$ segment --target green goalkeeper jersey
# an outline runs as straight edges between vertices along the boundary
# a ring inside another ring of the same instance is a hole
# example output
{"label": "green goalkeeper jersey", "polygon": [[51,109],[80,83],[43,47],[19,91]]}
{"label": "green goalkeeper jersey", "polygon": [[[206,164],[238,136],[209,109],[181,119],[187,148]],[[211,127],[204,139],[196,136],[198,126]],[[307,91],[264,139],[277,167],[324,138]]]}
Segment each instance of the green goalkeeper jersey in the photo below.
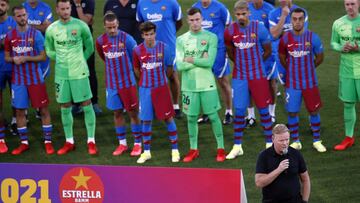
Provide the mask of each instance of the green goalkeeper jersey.
{"label": "green goalkeeper jersey", "polygon": [[[205,91],[216,90],[216,82],[212,71],[212,67],[214,63],[216,57],[217,51],[217,36],[209,31],[203,30],[197,33],[188,32],[182,35],[177,38],[176,47],[176,59],[177,69],[182,72],[181,91],[187,91],[198,92]],[[184,62],[184,57],[193,57],[195,64]]]}
{"label": "green goalkeeper jersey", "polygon": [[343,47],[345,43],[349,42],[354,46],[356,42],[360,47],[360,18],[359,14],[355,19],[349,19],[347,15],[346,15],[334,21],[332,29],[331,46],[335,51],[341,52],[339,76],[345,78],[360,79],[360,52],[350,52],[348,53],[342,52]]}
{"label": "green goalkeeper jersey", "polygon": [[75,18],[71,18],[68,22],[64,23],[58,20],[53,23],[47,28],[45,36],[45,46],[46,52],[49,58],[55,61],[55,79],[61,79],[65,80],[80,79],[85,78],[89,76],[89,72],[86,60],[89,58],[94,51],[94,45],[92,35],[89,28],[87,24],[80,20]]}

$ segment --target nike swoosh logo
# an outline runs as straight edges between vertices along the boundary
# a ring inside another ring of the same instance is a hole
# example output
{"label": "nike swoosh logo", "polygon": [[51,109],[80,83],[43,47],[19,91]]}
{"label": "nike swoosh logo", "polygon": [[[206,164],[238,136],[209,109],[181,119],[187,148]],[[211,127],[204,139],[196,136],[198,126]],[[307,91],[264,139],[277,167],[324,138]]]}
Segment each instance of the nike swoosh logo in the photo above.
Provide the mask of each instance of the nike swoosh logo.
{"label": "nike swoosh logo", "polygon": [[147,57],[146,56],[142,56],[139,58],[143,59]]}
{"label": "nike swoosh logo", "polygon": [[112,7],[114,8],[114,9],[118,7],[118,5],[116,5]]}
{"label": "nike swoosh logo", "polygon": [[149,8],[145,8],[142,10],[147,10]]}
{"label": "nike swoosh logo", "polygon": [[170,111],[168,112],[165,113],[166,116],[170,115],[171,112]]}
{"label": "nike swoosh logo", "polygon": [[241,36],[238,35],[235,35],[234,38],[235,39]]}
{"label": "nike swoosh logo", "polygon": [[289,44],[286,46],[291,47],[295,44]]}
{"label": "nike swoosh logo", "polygon": [[137,105],[137,104],[138,103],[134,103],[129,106],[134,107]]}

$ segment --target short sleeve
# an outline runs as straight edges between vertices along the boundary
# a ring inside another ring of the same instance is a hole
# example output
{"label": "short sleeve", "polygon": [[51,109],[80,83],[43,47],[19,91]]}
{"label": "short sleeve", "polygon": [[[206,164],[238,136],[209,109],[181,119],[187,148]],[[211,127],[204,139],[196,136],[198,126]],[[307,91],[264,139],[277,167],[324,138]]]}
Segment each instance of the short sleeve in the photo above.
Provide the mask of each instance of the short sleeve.
{"label": "short sleeve", "polygon": [[[94,16],[95,12],[95,0],[88,0],[86,1],[86,5],[83,9],[84,14],[89,14]],[[84,2],[84,0],[81,1]]]}
{"label": "short sleeve", "polygon": [[314,54],[318,54],[323,53],[324,49],[323,51],[323,45],[318,35],[314,33],[313,32],[312,42],[313,50]]}
{"label": "short sleeve", "polygon": [[256,165],[256,173],[264,173],[262,174],[268,173],[267,169],[266,168],[266,159],[264,151],[260,153],[257,160]]}
{"label": "short sleeve", "polygon": [[268,31],[263,23],[258,23],[259,29],[259,40],[261,44],[266,44],[271,42],[270,35]]}
{"label": "short sleeve", "polygon": [[39,52],[44,51],[44,38],[41,33],[41,32],[36,30],[35,39],[35,49]]}

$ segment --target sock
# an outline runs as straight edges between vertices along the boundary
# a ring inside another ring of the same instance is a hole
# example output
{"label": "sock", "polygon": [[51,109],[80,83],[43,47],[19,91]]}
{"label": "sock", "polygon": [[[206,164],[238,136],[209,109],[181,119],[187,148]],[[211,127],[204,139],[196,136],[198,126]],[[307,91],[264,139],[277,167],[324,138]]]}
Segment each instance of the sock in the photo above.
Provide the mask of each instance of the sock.
{"label": "sock", "polygon": [[174,120],[170,121],[172,122],[165,123],[167,124],[167,128],[169,139],[171,143],[172,150],[178,149],[178,141],[177,128]]}
{"label": "sock", "polygon": [[5,137],[5,128],[4,124],[0,124],[0,139],[4,139]]}
{"label": "sock", "polygon": [[134,139],[134,143],[135,145],[139,145],[141,146],[142,139],[141,136],[141,124],[131,124],[131,129]]}
{"label": "sock", "polygon": [[255,119],[256,118],[255,115],[254,107],[249,107],[248,109],[247,107],[248,114],[247,118],[250,119],[251,118]]}
{"label": "sock", "polygon": [[150,152],[151,137],[152,133],[152,122],[150,121],[143,121],[142,127],[143,139],[144,147],[144,151],[146,151]]}
{"label": "sock", "polygon": [[356,121],[356,114],[355,103],[351,103],[345,102],[344,105],[344,115],[345,131],[345,135],[352,138],[354,133],[354,129]]}
{"label": "sock", "polygon": [[95,134],[96,118],[94,110],[92,104],[86,106],[82,106],[84,113],[84,118],[87,131],[87,134],[88,138],[95,138]]}
{"label": "sock", "polygon": [[198,147],[198,129],[197,116],[192,116],[188,115],[187,118],[187,122],[189,137],[190,145],[190,149],[197,149]]}
{"label": "sock", "polygon": [[232,109],[226,109],[225,114],[225,115],[228,114],[233,115]]}
{"label": "sock", "polygon": [[11,124],[16,124],[16,117],[12,117]]}
{"label": "sock", "polygon": [[51,124],[49,125],[42,125],[43,134],[45,143],[47,143],[51,142],[52,138],[52,126]]}
{"label": "sock", "polygon": [[223,133],[222,124],[217,112],[213,113],[208,115],[211,122],[213,132],[215,136],[217,144],[217,148],[220,149],[224,149],[224,142]]}
{"label": "sock", "polygon": [[311,115],[310,118],[311,128],[313,135],[313,142],[320,141],[320,117],[319,113],[315,115]]}
{"label": "sock", "polygon": [[116,134],[118,141],[119,139],[119,144],[121,144],[127,146],[126,139],[126,126],[116,126],[115,129]]}
{"label": "sock", "polygon": [[93,137],[88,137],[87,142],[88,143],[93,142],[95,145],[95,138]]}
{"label": "sock", "polygon": [[176,109],[180,109],[179,104],[173,104],[173,108]]}
{"label": "sock", "polygon": [[17,128],[18,132],[20,136],[21,143],[24,144],[28,144],[28,130],[26,126],[25,127]]}
{"label": "sock", "polygon": [[294,142],[300,142],[299,137],[299,131],[298,133],[299,127],[299,119],[298,115],[294,116],[292,116],[288,115],[288,125],[290,132],[291,138],[292,138]]}
{"label": "sock", "polygon": [[275,117],[275,112],[276,104],[270,104],[269,107],[269,113],[271,117]]}
{"label": "sock", "polygon": [[[64,131],[65,135],[67,141],[73,139],[73,117],[71,111],[71,107],[65,108],[62,107],[61,110],[61,117]],[[74,143],[74,142],[75,141],[71,142]]]}
{"label": "sock", "polygon": [[242,144],[242,142],[243,132],[246,125],[245,116],[246,109],[235,109],[235,115],[233,124],[234,134],[234,144],[238,145]]}
{"label": "sock", "polygon": [[263,108],[259,109],[260,118],[262,127],[263,127],[263,131],[265,138],[265,142],[268,143],[272,143],[272,125],[271,118],[270,116],[268,107]]}

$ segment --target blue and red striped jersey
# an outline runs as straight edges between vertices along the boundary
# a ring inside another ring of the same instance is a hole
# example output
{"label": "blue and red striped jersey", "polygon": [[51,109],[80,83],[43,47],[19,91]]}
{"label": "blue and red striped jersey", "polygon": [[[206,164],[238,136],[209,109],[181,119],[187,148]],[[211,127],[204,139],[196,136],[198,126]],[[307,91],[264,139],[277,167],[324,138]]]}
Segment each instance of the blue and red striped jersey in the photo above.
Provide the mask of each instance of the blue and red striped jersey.
{"label": "blue and red striped jersey", "polygon": [[167,84],[166,70],[168,66],[173,66],[174,56],[167,45],[157,40],[155,46],[151,48],[145,46],[145,42],[136,47],[133,51],[133,59],[134,69],[140,69],[140,77],[139,86],[142,87],[150,88],[162,86]]}
{"label": "blue and red striped jersey", "polygon": [[[44,38],[40,31],[39,31],[34,28],[30,27],[24,32],[19,32],[16,28],[7,33],[5,40],[5,51],[9,52],[11,57],[20,56],[36,56],[40,54],[44,49]],[[31,85],[44,83],[43,75],[40,66],[40,62],[27,62],[20,65],[12,64],[12,84],[21,85]]]}
{"label": "blue and red striped jersey", "polygon": [[[0,41],[6,40],[5,39],[6,35],[8,32],[16,27],[16,23],[12,16],[8,16],[6,20],[2,22],[0,22]],[[4,49],[0,49],[0,71],[11,71],[12,69],[11,63],[9,63],[5,62],[5,60]]]}
{"label": "blue and red striped jersey", "polygon": [[269,43],[271,43],[269,33],[263,24],[256,21],[250,21],[247,27],[242,27],[236,22],[233,23],[226,29],[224,34],[226,46],[234,46],[234,52],[233,54],[234,58],[233,79],[250,80],[264,78],[266,77],[265,70],[262,57],[262,45]]}
{"label": "blue and red striped jersey", "polygon": [[132,36],[124,32],[119,30],[117,36],[112,37],[105,33],[98,37],[96,41],[96,48],[99,55],[105,62],[105,77],[106,87],[112,89],[121,89],[136,85],[136,84],[132,62],[132,51],[136,44],[136,43]]}
{"label": "blue and red striped jersey", "polygon": [[279,48],[279,54],[286,56],[287,62],[287,68],[286,85],[288,88],[301,89],[305,89],[312,88],[318,84],[315,68],[315,62],[314,64],[315,55],[323,53],[323,46],[321,41],[318,35],[306,29],[301,35],[295,35],[292,30],[284,34],[280,41]]}

